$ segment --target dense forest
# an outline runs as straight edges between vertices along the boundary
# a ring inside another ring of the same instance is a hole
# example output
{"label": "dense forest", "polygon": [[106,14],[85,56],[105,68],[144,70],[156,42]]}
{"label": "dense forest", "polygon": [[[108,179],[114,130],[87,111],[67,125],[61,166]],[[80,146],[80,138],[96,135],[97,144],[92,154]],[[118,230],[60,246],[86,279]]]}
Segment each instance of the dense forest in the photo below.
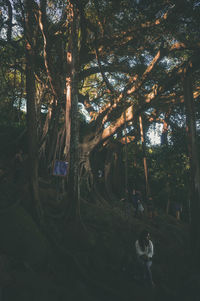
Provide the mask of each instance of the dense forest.
{"label": "dense forest", "polygon": [[[200,282],[200,172],[199,168],[200,134],[200,1],[194,0],[0,0],[0,211],[0,300],[40,301],[83,300],[91,301],[132,300],[172,300],[195,301],[200,300],[199,286]],[[150,233],[155,248],[152,269],[155,284],[154,288],[147,286],[136,278],[138,269],[135,242],[144,228]],[[144,210],[138,215],[133,202],[133,190],[136,191]]]}

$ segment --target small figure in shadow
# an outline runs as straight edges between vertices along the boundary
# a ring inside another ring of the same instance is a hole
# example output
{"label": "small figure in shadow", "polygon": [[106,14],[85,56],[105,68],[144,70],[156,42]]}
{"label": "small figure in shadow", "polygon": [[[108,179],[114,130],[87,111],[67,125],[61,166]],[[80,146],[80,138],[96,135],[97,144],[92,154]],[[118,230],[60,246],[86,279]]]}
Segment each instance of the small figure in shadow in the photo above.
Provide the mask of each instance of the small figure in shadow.
{"label": "small figure in shadow", "polygon": [[152,263],[152,258],[154,254],[154,249],[152,241],[151,241],[149,232],[147,230],[143,230],[140,234],[138,240],[136,240],[135,244],[136,252],[138,263],[140,267],[140,270],[142,274],[141,278],[153,287],[155,286],[154,282],[153,281],[151,269]]}

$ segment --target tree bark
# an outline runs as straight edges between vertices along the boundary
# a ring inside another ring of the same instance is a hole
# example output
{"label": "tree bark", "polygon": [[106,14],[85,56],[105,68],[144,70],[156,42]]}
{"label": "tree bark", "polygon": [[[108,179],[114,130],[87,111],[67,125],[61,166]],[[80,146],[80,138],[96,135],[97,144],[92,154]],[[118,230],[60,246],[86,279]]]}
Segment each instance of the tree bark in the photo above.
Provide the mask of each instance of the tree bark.
{"label": "tree bark", "polygon": [[[171,110],[170,108],[169,110],[165,115],[165,117],[163,121],[163,127],[161,137],[161,146],[169,147],[168,146],[168,135],[169,121]],[[167,193],[167,197],[166,210],[166,214],[168,215],[170,210],[171,202],[171,190],[170,175],[168,171],[167,173],[166,187]],[[168,162],[169,156],[168,157],[168,152],[165,151],[163,160],[166,162]]]}
{"label": "tree bark", "polygon": [[73,80],[72,82],[73,78],[72,72],[76,71],[75,70],[71,71],[74,67],[74,59],[75,61],[74,55],[74,51],[75,49],[73,48],[75,41],[73,41],[74,29],[74,8],[72,2],[73,1],[69,1],[67,5],[68,18],[69,20],[70,28],[69,33],[70,33],[66,58],[67,66],[67,73],[65,81],[66,89],[66,94],[65,115],[65,129],[66,133],[65,150],[64,149],[66,160],[70,161],[70,150],[71,130],[71,116],[72,96],[72,92],[73,86],[72,88]]}
{"label": "tree bark", "polygon": [[126,115],[124,111],[124,128],[125,142],[124,153],[125,157],[124,155],[125,163],[124,165],[125,169],[125,196],[127,200],[128,198],[128,159],[127,144],[127,128]]}
{"label": "tree bark", "polygon": [[72,27],[71,34],[71,74],[70,78],[71,86],[71,101],[69,115],[70,113],[70,157],[69,172],[68,191],[70,199],[71,213],[71,218],[76,221],[80,221],[80,192],[79,169],[79,123],[78,100],[78,70],[79,66],[78,45],[79,18],[79,12],[75,4],[71,3],[71,16],[72,21],[71,22]]}
{"label": "tree bark", "polygon": [[143,130],[143,126],[142,119],[141,115],[139,116],[140,132],[142,146],[143,158],[144,169],[145,179],[145,191],[146,199],[149,195],[149,186],[148,175],[147,160],[146,156],[145,143]]}

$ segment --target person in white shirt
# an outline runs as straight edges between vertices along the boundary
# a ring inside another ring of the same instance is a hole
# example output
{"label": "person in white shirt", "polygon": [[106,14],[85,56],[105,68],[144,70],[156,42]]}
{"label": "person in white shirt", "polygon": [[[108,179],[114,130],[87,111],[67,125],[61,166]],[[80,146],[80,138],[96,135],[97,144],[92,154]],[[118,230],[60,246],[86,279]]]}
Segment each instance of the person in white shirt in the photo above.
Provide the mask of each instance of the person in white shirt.
{"label": "person in white shirt", "polygon": [[144,280],[147,280],[153,287],[154,285],[154,281],[153,283],[151,268],[152,262],[152,258],[154,254],[154,249],[152,241],[150,239],[150,235],[148,231],[147,230],[143,230],[140,235],[138,240],[135,243],[136,252],[138,260],[143,270],[144,276]]}
{"label": "person in white shirt", "polygon": [[138,213],[139,217],[142,217],[144,212],[144,208],[142,204],[141,200],[138,200]]}

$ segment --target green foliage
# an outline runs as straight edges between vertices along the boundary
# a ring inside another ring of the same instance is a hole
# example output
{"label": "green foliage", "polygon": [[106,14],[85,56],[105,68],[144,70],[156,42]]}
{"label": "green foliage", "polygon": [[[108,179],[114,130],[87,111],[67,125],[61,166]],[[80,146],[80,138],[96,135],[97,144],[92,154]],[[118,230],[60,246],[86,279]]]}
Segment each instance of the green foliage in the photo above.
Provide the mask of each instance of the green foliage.
{"label": "green foliage", "polygon": [[173,146],[162,147],[156,147],[152,148],[152,152],[148,157],[148,163],[150,175],[150,180],[152,192],[157,203],[157,206],[161,206],[164,210],[166,207],[168,197],[172,201],[179,201],[187,207],[188,197],[189,197],[188,192],[189,187],[188,178],[188,158],[184,152],[180,152],[180,148],[176,148]]}
{"label": "green foliage", "polygon": [[[145,151],[146,159],[147,159],[148,175],[149,184],[151,193],[157,206],[165,211],[168,198],[171,202],[175,201],[179,201],[184,205],[186,210],[188,210],[189,188],[189,183],[188,179],[189,175],[189,160],[187,154],[185,127],[176,127],[173,131],[168,145],[146,145]],[[141,144],[139,142],[128,145],[128,169],[129,187],[134,187],[142,192],[143,196],[145,191],[145,183],[143,159],[144,155]]]}

